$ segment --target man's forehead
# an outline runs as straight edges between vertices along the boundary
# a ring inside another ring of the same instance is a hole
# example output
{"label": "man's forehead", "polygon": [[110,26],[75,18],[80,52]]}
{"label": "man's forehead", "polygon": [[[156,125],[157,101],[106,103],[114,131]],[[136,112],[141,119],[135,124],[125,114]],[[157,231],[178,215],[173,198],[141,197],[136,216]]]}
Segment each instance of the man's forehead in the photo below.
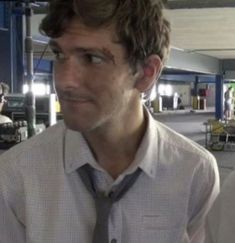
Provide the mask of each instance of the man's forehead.
{"label": "man's forehead", "polygon": [[121,44],[110,30],[105,28],[99,29],[94,30],[96,29],[87,28],[83,25],[77,24],[77,26],[71,26],[67,28],[66,29],[60,37],[52,38],[51,38],[49,42],[49,46],[53,48],[64,49],[99,49],[113,49],[120,48]]}
{"label": "man's forehead", "polygon": [[106,26],[96,27],[98,28],[88,26],[83,24],[77,17],[73,17],[67,25],[63,32],[61,36],[62,38],[68,36],[66,37],[72,36],[75,38],[81,38],[94,39],[98,39],[94,41],[99,41],[100,38],[100,40],[109,42],[118,43],[118,38],[116,34],[115,27],[113,24]]}
{"label": "man's forehead", "polygon": [[53,49],[63,50],[79,52],[96,52],[111,53],[112,48],[108,46],[103,43],[98,44],[96,43],[82,43],[78,41],[73,44],[71,43],[67,44],[67,43],[58,39],[51,39],[49,42],[49,46]]}

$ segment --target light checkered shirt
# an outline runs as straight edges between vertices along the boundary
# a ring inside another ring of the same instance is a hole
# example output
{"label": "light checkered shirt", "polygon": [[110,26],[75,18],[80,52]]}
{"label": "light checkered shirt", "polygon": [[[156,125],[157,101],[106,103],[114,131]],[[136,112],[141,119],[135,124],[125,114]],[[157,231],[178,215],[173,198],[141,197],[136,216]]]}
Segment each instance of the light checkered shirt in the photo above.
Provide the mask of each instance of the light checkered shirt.
{"label": "light checkered shirt", "polygon": [[204,235],[204,218],[219,190],[219,180],[216,162],[213,156],[203,148],[171,130],[155,120],[148,115],[148,128],[131,167],[114,181],[95,161],[83,137],[77,132],[67,130],[62,122],[40,134],[4,153],[0,158],[0,243],[91,243],[96,217],[93,198],[86,189],[78,176],[77,169],[86,163],[91,164],[96,169],[95,176],[95,181],[100,188],[107,191],[119,183],[125,175],[133,172],[139,166],[143,171],[140,176],[124,197],[113,206],[109,220],[109,236],[110,242],[125,243],[178,243],[187,242],[202,243]]}

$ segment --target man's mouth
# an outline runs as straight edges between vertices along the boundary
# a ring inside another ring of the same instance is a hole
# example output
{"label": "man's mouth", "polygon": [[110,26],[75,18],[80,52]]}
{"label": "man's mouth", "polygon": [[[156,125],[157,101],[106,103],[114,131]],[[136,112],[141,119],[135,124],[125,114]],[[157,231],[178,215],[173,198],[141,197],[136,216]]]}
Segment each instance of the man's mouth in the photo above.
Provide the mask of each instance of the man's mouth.
{"label": "man's mouth", "polygon": [[63,96],[59,96],[59,99],[62,101],[74,103],[85,103],[90,101],[90,99],[86,97],[79,97],[75,96],[77,97],[69,96],[65,95],[67,96],[65,96],[61,95]]}

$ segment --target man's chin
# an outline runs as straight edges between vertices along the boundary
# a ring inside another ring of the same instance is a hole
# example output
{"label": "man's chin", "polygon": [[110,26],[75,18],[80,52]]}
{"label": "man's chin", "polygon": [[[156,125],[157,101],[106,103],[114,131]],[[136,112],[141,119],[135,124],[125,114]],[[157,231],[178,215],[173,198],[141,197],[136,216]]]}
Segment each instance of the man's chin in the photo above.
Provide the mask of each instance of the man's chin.
{"label": "man's chin", "polygon": [[75,131],[79,131],[79,133],[81,129],[79,125],[78,127],[78,124],[74,122],[68,121],[67,122],[65,118],[64,122],[67,128],[68,128]]}
{"label": "man's chin", "polygon": [[77,131],[82,133],[85,132],[89,131],[91,129],[86,125],[88,124],[83,125],[85,124],[82,125],[75,121],[70,121],[72,120],[66,121],[68,120],[64,119],[64,122],[67,128],[71,130]]}

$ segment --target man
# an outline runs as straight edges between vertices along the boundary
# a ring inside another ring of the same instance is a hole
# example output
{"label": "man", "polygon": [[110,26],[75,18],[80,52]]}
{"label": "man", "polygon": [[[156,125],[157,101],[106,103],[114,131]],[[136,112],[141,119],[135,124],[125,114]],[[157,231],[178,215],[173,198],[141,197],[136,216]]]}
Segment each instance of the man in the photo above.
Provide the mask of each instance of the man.
{"label": "man", "polygon": [[233,171],[225,181],[222,187],[221,192],[217,198],[207,217],[206,229],[206,243],[226,243],[235,242],[235,238],[234,234],[235,228],[235,217],[234,204],[235,198],[234,194],[235,180],[235,174]]}
{"label": "man", "polygon": [[12,122],[12,121],[9,117],[2,115],[1,114],[3,107],[5,103],[6,102],[5,97],[8,93],[9,91],[9,86],[6,84],[2,82],[0,84],[0,124]]}
{"label": "man", "polygon": [[230,120],[232,118],[233,104],[233,90],[231,85],[226,91],[224,95],[225,100],[224,105],[225,106],[224,115],[226,120]]}
{"label": "man", "polygon": [[208,152],[199,146],[154,120],[142,104],[141,95],[152,87],[159,76],[169,51],[169,24],[162,15],[162,5],[159,1],[149,0],[103,0],[71,1],[57,0],[51,2],[49,12],[41,24],[41,30],[51,38],[50,45],[55,55],[54,75],[56,88],[64,116],[64,122],[50,128],[43,133],[16,147],[1,157],[0,176],[0,219],[4,219],[0,228],[0,235],[2,242],[65,243],[106,243],[110,242],[135,243],[151,243],[202,242],[204,235],[204,218],[218,192],[219,181],[215,158]]}

